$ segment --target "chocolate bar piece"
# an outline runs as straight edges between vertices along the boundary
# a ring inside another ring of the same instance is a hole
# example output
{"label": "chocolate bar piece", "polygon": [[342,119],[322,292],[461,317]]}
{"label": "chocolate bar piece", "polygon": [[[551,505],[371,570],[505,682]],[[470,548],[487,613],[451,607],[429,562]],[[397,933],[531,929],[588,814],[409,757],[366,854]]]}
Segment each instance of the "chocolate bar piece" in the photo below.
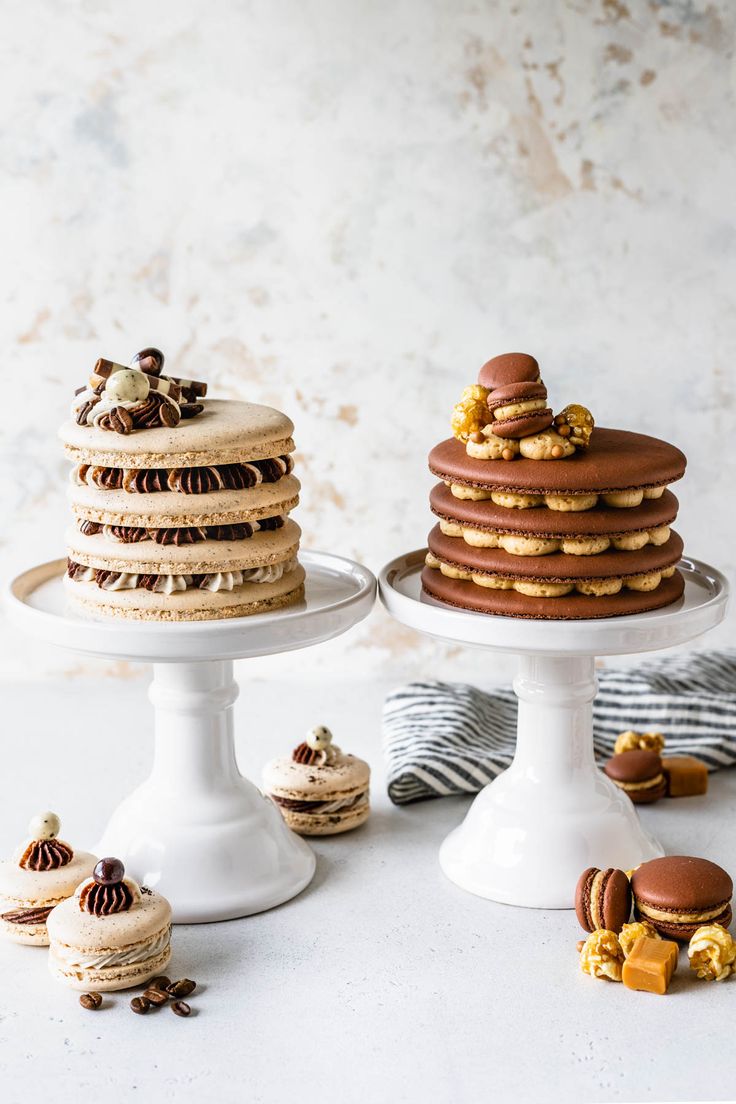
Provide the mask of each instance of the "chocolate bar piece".
{"label": "chocolate bar piece", "polygon": [[698,759],[690,756],[671,756],[662,758],[662,766],[667,785],[667,797],[682,797],[706,794],[708,787],[708,771],[706,765]]}
{"label": "chocolate bar piece", "polygon": [[628,957],[623,964],[622,981],[626,988],[663,995],[667,992],[671,979],[677,967],[679,949],[677,943],[668,940],[654,939],[647,937],[640,937],[635,943]]}

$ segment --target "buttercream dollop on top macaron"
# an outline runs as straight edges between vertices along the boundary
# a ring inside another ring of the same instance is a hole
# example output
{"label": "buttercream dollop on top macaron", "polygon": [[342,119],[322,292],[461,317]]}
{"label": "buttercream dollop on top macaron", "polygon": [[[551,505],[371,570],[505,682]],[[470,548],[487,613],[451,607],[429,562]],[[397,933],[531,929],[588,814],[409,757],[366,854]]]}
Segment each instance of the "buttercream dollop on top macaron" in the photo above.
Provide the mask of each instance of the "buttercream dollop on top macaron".
{"label": "buttercream dollop on top macaron", "polygon": [[49,965],[53,976],[73,988],[103,991],[123,989],[143,983],[163,971],[170,957],[171,907],[164,897],[126,876],[123,864],[118,858],[108,857],[98,861],[91,877],[84,880],[69,899],[52,914],[49,921],[50,956]]}
{"label": "buttercream dollop on top macaron", "polygon": [[48,946],[47,918],[53,908],[73,894],[81,878],[90,873],[97,860],[91,853],[73,850],[70,844],[57,837],[62,825],[57,814],[47,810],[34,816],[28,827],[29,836],[19,845],[10,861],[0,863],[0,935],[20,944]]}
{"label": "buttercream dollop on top macaron", "polygon": [[277,806],[289,827],[303,835],[325,835],[342,833],[363,824],[370,812],[369,795],[370,767],[366,762],[352,755],[346,755],[333,742],[332,734],[326,726],[320,725],[311,729],[291,754],[271,761],[264,770],[264,790]]}

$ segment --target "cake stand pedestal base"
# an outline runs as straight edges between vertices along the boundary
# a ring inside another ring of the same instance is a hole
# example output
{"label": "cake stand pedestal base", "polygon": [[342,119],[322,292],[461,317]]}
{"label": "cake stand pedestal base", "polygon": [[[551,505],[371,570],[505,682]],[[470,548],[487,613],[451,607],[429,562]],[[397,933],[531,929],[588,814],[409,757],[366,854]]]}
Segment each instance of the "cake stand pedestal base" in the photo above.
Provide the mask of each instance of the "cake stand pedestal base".
{"label": "cake stand pedestal base", "polygon": [[630,800],[595,765],[592,736],[592,703],[597,690],[593,657],[557,657],[524,654],[513,686],[519,700],[516,753],[512,765],[477,796],[463,823],[448,836],[440,849],[440,863],[445,874],[459,886],[480,896],[507,903],[526,906],[569,907],[573,888],[582,870],[589,865],[627,869],[664,853],[659,843],[645,832]]}
{"label": "cake stand pedestal base", "polygon": [[[112,815],[94,853],[119,857],[136,880],[160,891],[171,901],[175,923],[193,923],[232,919],[263,911],[292,898],[309,884],[315,869],[315,856],[304,840],[288,828],[277,807],[238,771],[234,745],[233,706],[239,691],[233,676],[233,659],[286,652],[316,644],[341,634],[368,615],[375,599],[375,578],[359,564],[330,554],[302,551],[299,558],[306,571],[305,600],[297,605],[262,615],[216,621],[158,623],[84,617],[70,607],[62,583],[65,560],[40,565],[15,578],[6,596],[8,612],[16,625],[49,642],[87,655],[152,663],[154,675],[149,694],[154,710],[154,761],[150,777],[125,799]],[[122,753],[110,748],[111,764]]]}
{"label": "cake stand pedestal base", "polygon": [[571,908],[577,879],[586,866],[630,868],[664,853],[660,844],[643,829],[633,804],[594,764],[592,705],[596,692],[595,657],[649,651],[685,642],[716,625],[725,614],[729,586],[721,573],[698,561],[682,560],[679,567],[685,578],[685,595],[674,605],[638,615],[583,621],[526,620],[475,613],[440,603],[421,592],[421,578],[425,549],[397,558],[385,567],[379,577],[381,597],[389,612],[404,624],[442,639],[520,655],[514,688],[519,700],[516,753],[511,766],[476,796],[462,824],[446,838],[439,853],[442,870],[455,884],[479,896],[524,907]]}

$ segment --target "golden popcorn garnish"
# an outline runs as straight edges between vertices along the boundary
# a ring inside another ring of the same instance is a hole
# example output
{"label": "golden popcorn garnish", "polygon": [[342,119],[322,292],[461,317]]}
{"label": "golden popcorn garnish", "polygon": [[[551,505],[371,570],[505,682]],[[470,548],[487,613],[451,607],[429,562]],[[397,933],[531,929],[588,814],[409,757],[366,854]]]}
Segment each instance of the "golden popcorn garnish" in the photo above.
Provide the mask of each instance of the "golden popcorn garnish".
{"label": "golden popcorn garnish", "polygon": [[691,938],[688,948],[689,966],[695,971],[698,979],[722,981],[736,971],[736,942],[725,928],[717,924],[710,924],[699,927]]}
{"label": "golden popcorn garnish", "polygon": [[635,867],[625,871],[627,878],[628,878],[630,882],[634,872],[638,869],[640,864]]}
{"label": "golden popcorn garnish", "polygon": [[594,977],[618,982],[622,981],[622,970],[624,959],[624,954],[618,938],[615,932],[605,929],[599,929],[590,934],[585,941],[580,956],[580,963],[582,971]]}
{"label": "golden popcorn garnish", "polygon": [[627,731],[620,734],[615,741],[614,754],[618,755],[630,750],[646,750],[661,753],[665,745],[665,738],[660,732],[653,732],[640,733],[632,731]]}
{"label": "golden popcorn garnish", "polygon": [[559,434],[563,437],[567,437],[571,443],[578,449],[586,449],[589,445],[590,440],[595,423],[591,412],[583,406],[578,404],[570,404],[554,417],[554,424]]}
{"label": "golden popcorn garnish", "polygon": [[481,385],[475,384],[467,387],[463,390],[460,400],[453,409],[451,420],[451,426],[453,434],[459,440],[467,442],[473,433],[480,433],[485,426],[491,422],[491,415],[486,402],[489,390]]}
{"label": "golden popcorn garnish", "polygon": [[618,937],[621,948],[625,957],[628,958],[634,945],[638,938],[643,937],[654,939],[661,939],[661,936],[648,921],[641,921],[624,924]]}

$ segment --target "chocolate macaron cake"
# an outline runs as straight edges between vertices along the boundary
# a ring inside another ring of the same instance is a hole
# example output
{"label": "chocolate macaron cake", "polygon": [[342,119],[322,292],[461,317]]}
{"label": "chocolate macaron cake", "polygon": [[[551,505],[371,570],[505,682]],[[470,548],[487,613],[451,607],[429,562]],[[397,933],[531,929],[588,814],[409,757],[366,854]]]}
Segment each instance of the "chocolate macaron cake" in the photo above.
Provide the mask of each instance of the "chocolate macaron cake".
{"label": "chocolate macaron cake", "polygon": [[297,560],[300,530],[288,514],[298,504],[299,483],[292,473],[293,423],[276,409],[239,401],[206,399],[206,383],[163,375],[164,356],[155,348],[139,352],[129,367],[98,360],[86,388],[79,392],[72,406],[72,419],[59,431],[66,454],[74,464],[69,495],[74,522],[67,534],[68,565],[66,582],[69,597],[90,613],[145,620],[204,620],[267,612],[303,599],[304,573]]}
{"label": "chocolate macaron cake", "polygon": [[491,359],[480,371],[478,384],[466,388],[451,417],[454,437],[439,443],[429,454],[429,468],[440,481],[430,493],[430,506],[438,521],[428,538],[429,550],[422,580],[426,595],[465,609],[508,616],[550,619],[598,618],[642,612],[673,603],[683,594],[684,582],[676,568],[684,546],[672,527],[679,504],[667,486],[683,476],[687,460],[675,446],[642,434],[596,427],[588,409],[573,403],[554,415],[535,359],[527,354],[513,353]]}
{"label": "chocolate macaron cake", "polygon": [[631,882],[636,918],[648,921],[665,938],[688,941],[702,925],[717,924],[728,930],[732,920],[732,907],[733,883],[729,874],[717,864],[703,858],[688,856],[668,856],[644,863],[634,871]]}

